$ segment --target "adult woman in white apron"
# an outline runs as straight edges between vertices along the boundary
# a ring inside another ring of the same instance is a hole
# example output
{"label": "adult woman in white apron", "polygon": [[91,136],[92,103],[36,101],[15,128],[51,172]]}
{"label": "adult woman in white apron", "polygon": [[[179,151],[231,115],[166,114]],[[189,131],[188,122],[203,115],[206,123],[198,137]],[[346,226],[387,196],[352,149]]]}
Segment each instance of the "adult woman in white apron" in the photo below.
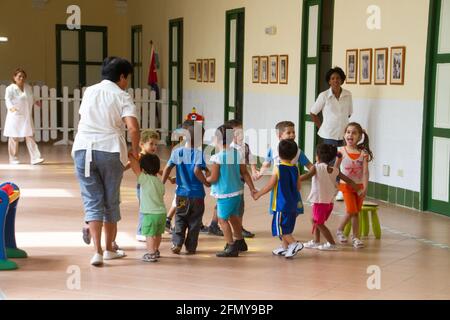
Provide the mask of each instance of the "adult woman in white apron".
{"label": "adult woman in white apron", "polygon": [[18,154],[20,138],[25,138],[26,143],[31,159],[31,164],[38,164],[43,162],[45,160],[41,156],[37,145],[33,137],[34,133],[34,129],[32,117],[32,109],[35,103],[40,106],[34,99],[31,86],[25,83],[25,80],[27,76],[25,71],[19,68],[13,73],[13,83],[6,88],[5,96],[6,104],[8,111],[5,122],[5,126],[3,134],[4,136],[9,137],[8,143],[9,159],[10,164],[19,164]]}

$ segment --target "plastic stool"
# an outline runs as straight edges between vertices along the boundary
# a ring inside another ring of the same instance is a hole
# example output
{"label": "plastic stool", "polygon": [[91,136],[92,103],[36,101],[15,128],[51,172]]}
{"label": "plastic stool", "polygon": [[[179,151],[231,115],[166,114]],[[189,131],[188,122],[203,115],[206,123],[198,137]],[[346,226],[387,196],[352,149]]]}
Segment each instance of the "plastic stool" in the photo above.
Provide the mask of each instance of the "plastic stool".
{"label": "plastic stool", "polygon": [[[369,233],[369,212],[371,216],[372,229],[376,239],[381,239],[381,228],[378,216],[378,206],[376,203],[368,202],[364,202],[359,215],[359,232],[361,236],[367,237]],[[344,228],[344,235],[348,238],[352,227],[350,220]]]}

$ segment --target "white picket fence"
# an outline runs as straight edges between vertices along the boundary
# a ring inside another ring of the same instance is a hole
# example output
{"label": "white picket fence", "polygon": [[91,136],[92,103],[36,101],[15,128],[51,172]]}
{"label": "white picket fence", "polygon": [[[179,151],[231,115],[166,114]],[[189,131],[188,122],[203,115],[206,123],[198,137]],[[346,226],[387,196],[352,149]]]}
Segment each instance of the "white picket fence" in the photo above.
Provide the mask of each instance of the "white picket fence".
{"label": "white picket fence", "polygon": [[[81,90],[76,88],[73,92],[73,97],[69,97],[69,91],[68,87],[63,87],[62,97],[57,97],[57,93],[56,89],[45,86],[33,86],[34,98],[43,102],[41,107],[33,106],[33,115],[35,130],[34,140],[46,142],[53,141],[61,139],[53,144],[58,145],[67,145],[72,144],[77,130],[79,119],[79,109],[85,88]],[[128,93],[132,96],[136,105],[139,123],[142,129],[151,128],[161,132],[161,141],[165,141],[168,133],[169,122],[167,92],[164,88],[161,91],[161,100],[156,100],[155,92],[147,89],[137,89],[128,89]],[[5,101],[5,94],[6,86],[0,84],[0,134],[2,142],[6,142],[8,138],[3,136],[3,130],[7,112]],[[157,128],[157,110],[159,110],[159,121],[161,125]],[[58,115],[60,115],[62,125],[58,125]],[[126,139],[130,142],[128,135]]]}

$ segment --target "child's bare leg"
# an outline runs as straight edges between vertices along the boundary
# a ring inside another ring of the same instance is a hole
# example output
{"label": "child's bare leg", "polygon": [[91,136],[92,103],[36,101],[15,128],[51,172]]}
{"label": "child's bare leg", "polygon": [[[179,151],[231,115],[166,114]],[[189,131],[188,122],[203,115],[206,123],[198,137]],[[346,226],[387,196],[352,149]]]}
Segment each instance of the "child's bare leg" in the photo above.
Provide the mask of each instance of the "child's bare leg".
{"label": "child's bare leg", "polygon": [[155,252],[155,246],[156,240],[155,242],[155,237],[148,236],[146,239],[147,241],[146,240],[147,246],[147,251],[152,254],[156,253]]}
{"label": "child's bare leg", "polygon": [[172,219],[175,214],[176,210],[176,206],[172,206],[169,210],[168,215],[167,213],[167,217],[170,221]]}
{"label": "child's bare leg", "polygon": [[320,232],[321,232],[317,226],[316,227],[314,233],[314,241],[315,243],[319,243],[320,241]]}
{"label": "child's bare leg", "polygon": [[232,232],[231,227],[228,221],[220,218],[218,220],[220,227],[224,234],[224,237],[227,243],[229,244],[233,244],[233,236]]}
{"label": "child's bare leg", "polygon": [[337,231],[343,232],[343,231],[345,227],[349,221],[351,217],[352,216],[347,213],[346,213],[344,217],[341,221],[338,227]]}
{"label": "child's bare leg", "polygon": [[101,245],[101,238],[103,222],[101,221],[91,221],[87,224],[89,224],[90,233],[92,236],[94,247],[96,252],[102,256],[103,252]]}
{"label": "child's bare leg", "polygon": [[104,224],[105,230],[105,236],[106,250],[108,251],[115,252],[114,248],[113,247],[113,242],[117,233],[117,223],[109,223],[105,222]]}
{"label": "child's bare leg", "polygon": [[353,215],[351,215],[352,227],[353,238],[358,238],[360,237],[359,230],[359,215],[357,214]]}
{"label": "child's bare leg", "polygon": [[336,244],[331,233],[327,227],[323,224],[324,225],[318,225],[317,224],[316,229],[317,227],[316,232],[318,231],[323,234],[326,239],[329,243],[334,245]]}
{"label": "child's bare leg", "polygon": [[237,240],[239,240],[243,239],[242,232],[242,227],[241,218],[238,216],[233,215],[231,216],[230,216],[229,220],[232,226],[234,238]]}
{"label": "child's bare leg", "polygon": [[160,246],[161,240],[162,238],[160,234],[159,236],[155,236],[154,239],[154,246],[153,250],[154,248],[153,252],[154,252],[158,251]]}
{"label": "child's bare leg", "polygon": [[282,235],[283,244],[287,244],[288,245],[292,243],[296,242],[295,238],[290,234],[286,235]]}
{"label": "child's bare leg", "polygon": [[210,225],[213,224],[217,224],[219,219],[218,220],[217,211],[217,204],[214,208],[213,215],[211,219]]}

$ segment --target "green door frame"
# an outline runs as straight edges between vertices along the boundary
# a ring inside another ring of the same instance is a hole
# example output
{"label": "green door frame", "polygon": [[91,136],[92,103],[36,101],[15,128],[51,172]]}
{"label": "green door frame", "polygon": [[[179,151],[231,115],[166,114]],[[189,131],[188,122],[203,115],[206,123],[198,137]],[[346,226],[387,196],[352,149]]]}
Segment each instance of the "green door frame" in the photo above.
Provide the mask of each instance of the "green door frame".
{"label": "green door frame", "polygon": [[[141,84],[142,78],[142,29],[142,25],[135,25],[131,27],[131,63],[133,67],[133,73],[136,67],[140,70],[138,78],[140,83],[136,83],[134,75],[132,75],[131,84],[132,82],[132,88],[142,87],[142,82]],[[135,60],[135,45],[134,36],[136,33],[141,34],[141,39],[138,50],[138,61]]]}
{"label": "green door frame", "polygon": [[[86,85],[86,66],[91,65],[102,65],[102,62],[94,62],[86,60],[86,43],[85,32],[102,32],[103,36],[103,60],[108,56],[108,51],[107,40],[108,34],[107,27],[97,26],[88,26],[82,25],[80,30],[72,30],[68,29],[66,25],[57,24],[55,29],[56,33],[56,55],[57,87],[58,96],[62,95],[62,70],[61,65],[64,64],[79,65],[79,78],[80,86],[82,87]],[[78,31],[79,51],[79,61],[74,61],[62,60],[61,53],[61,31]]]}
{"label": "green door frame", "polygon": [[[229,112],[233,112],[235,116],[234,118],[243,122],[243,101],[244,57],[244,51],[245,43],[244,45],[245,25],[245,8],[234,9],[226,11],[225,42],[226,40],[225,49],[225,74],[224,107],[224,121],[229,121]],[[230,22],[235,19],[237,20],[236,31],[236,58],[234,63],[229,62],[230,58]],[[232,68],[236,69],[235,94],[235,100],[234,107],[230,107],[229,94],[229,82],[230,84],[229,72]]]}
{"label": "green door frame", "polygon": [[[450,202],[445,203],[441,201],[431,199],[432,185],[432,170],[433,148],[433,137],[437,136],[450,139],[450,129],[434,128],[434,113],[436,82],[436,71],[438,63],[450,63],[450,54],[438,54],[437,49],[439,37],[440,14],[441,8],[441,0],[430,0],[429,11],[428,41],[427,46],[427,58],[425,74],[424,110],[423,115],[423,127],[422,152],[421,193],[420,210],[428,210],[450,216]],[[449,180],[449,189],[450,187],[450,178]]]}
{"label": "green door frame", "polygon": [[[175,19],[169,20],[169,66],[168,70],[169,76],[169,92],[168,96],[169,104],[169,133],[174,129],[172,124],[173,112],[173,106],[177,106],[177,124],[180,124],[182,122],[183,102],[182,104],[183,86],[183,78],[182,74],[183,66],[183,18],[179,18]],[[173,88],[172,83],[172,67],[177,67],[177,100],[172,100],[172,92]],[[177,61],[173,61],[172,57],[173,55],[173,37],[172,28],[177,26],[177,44],[178,48],[177,53]]]}

